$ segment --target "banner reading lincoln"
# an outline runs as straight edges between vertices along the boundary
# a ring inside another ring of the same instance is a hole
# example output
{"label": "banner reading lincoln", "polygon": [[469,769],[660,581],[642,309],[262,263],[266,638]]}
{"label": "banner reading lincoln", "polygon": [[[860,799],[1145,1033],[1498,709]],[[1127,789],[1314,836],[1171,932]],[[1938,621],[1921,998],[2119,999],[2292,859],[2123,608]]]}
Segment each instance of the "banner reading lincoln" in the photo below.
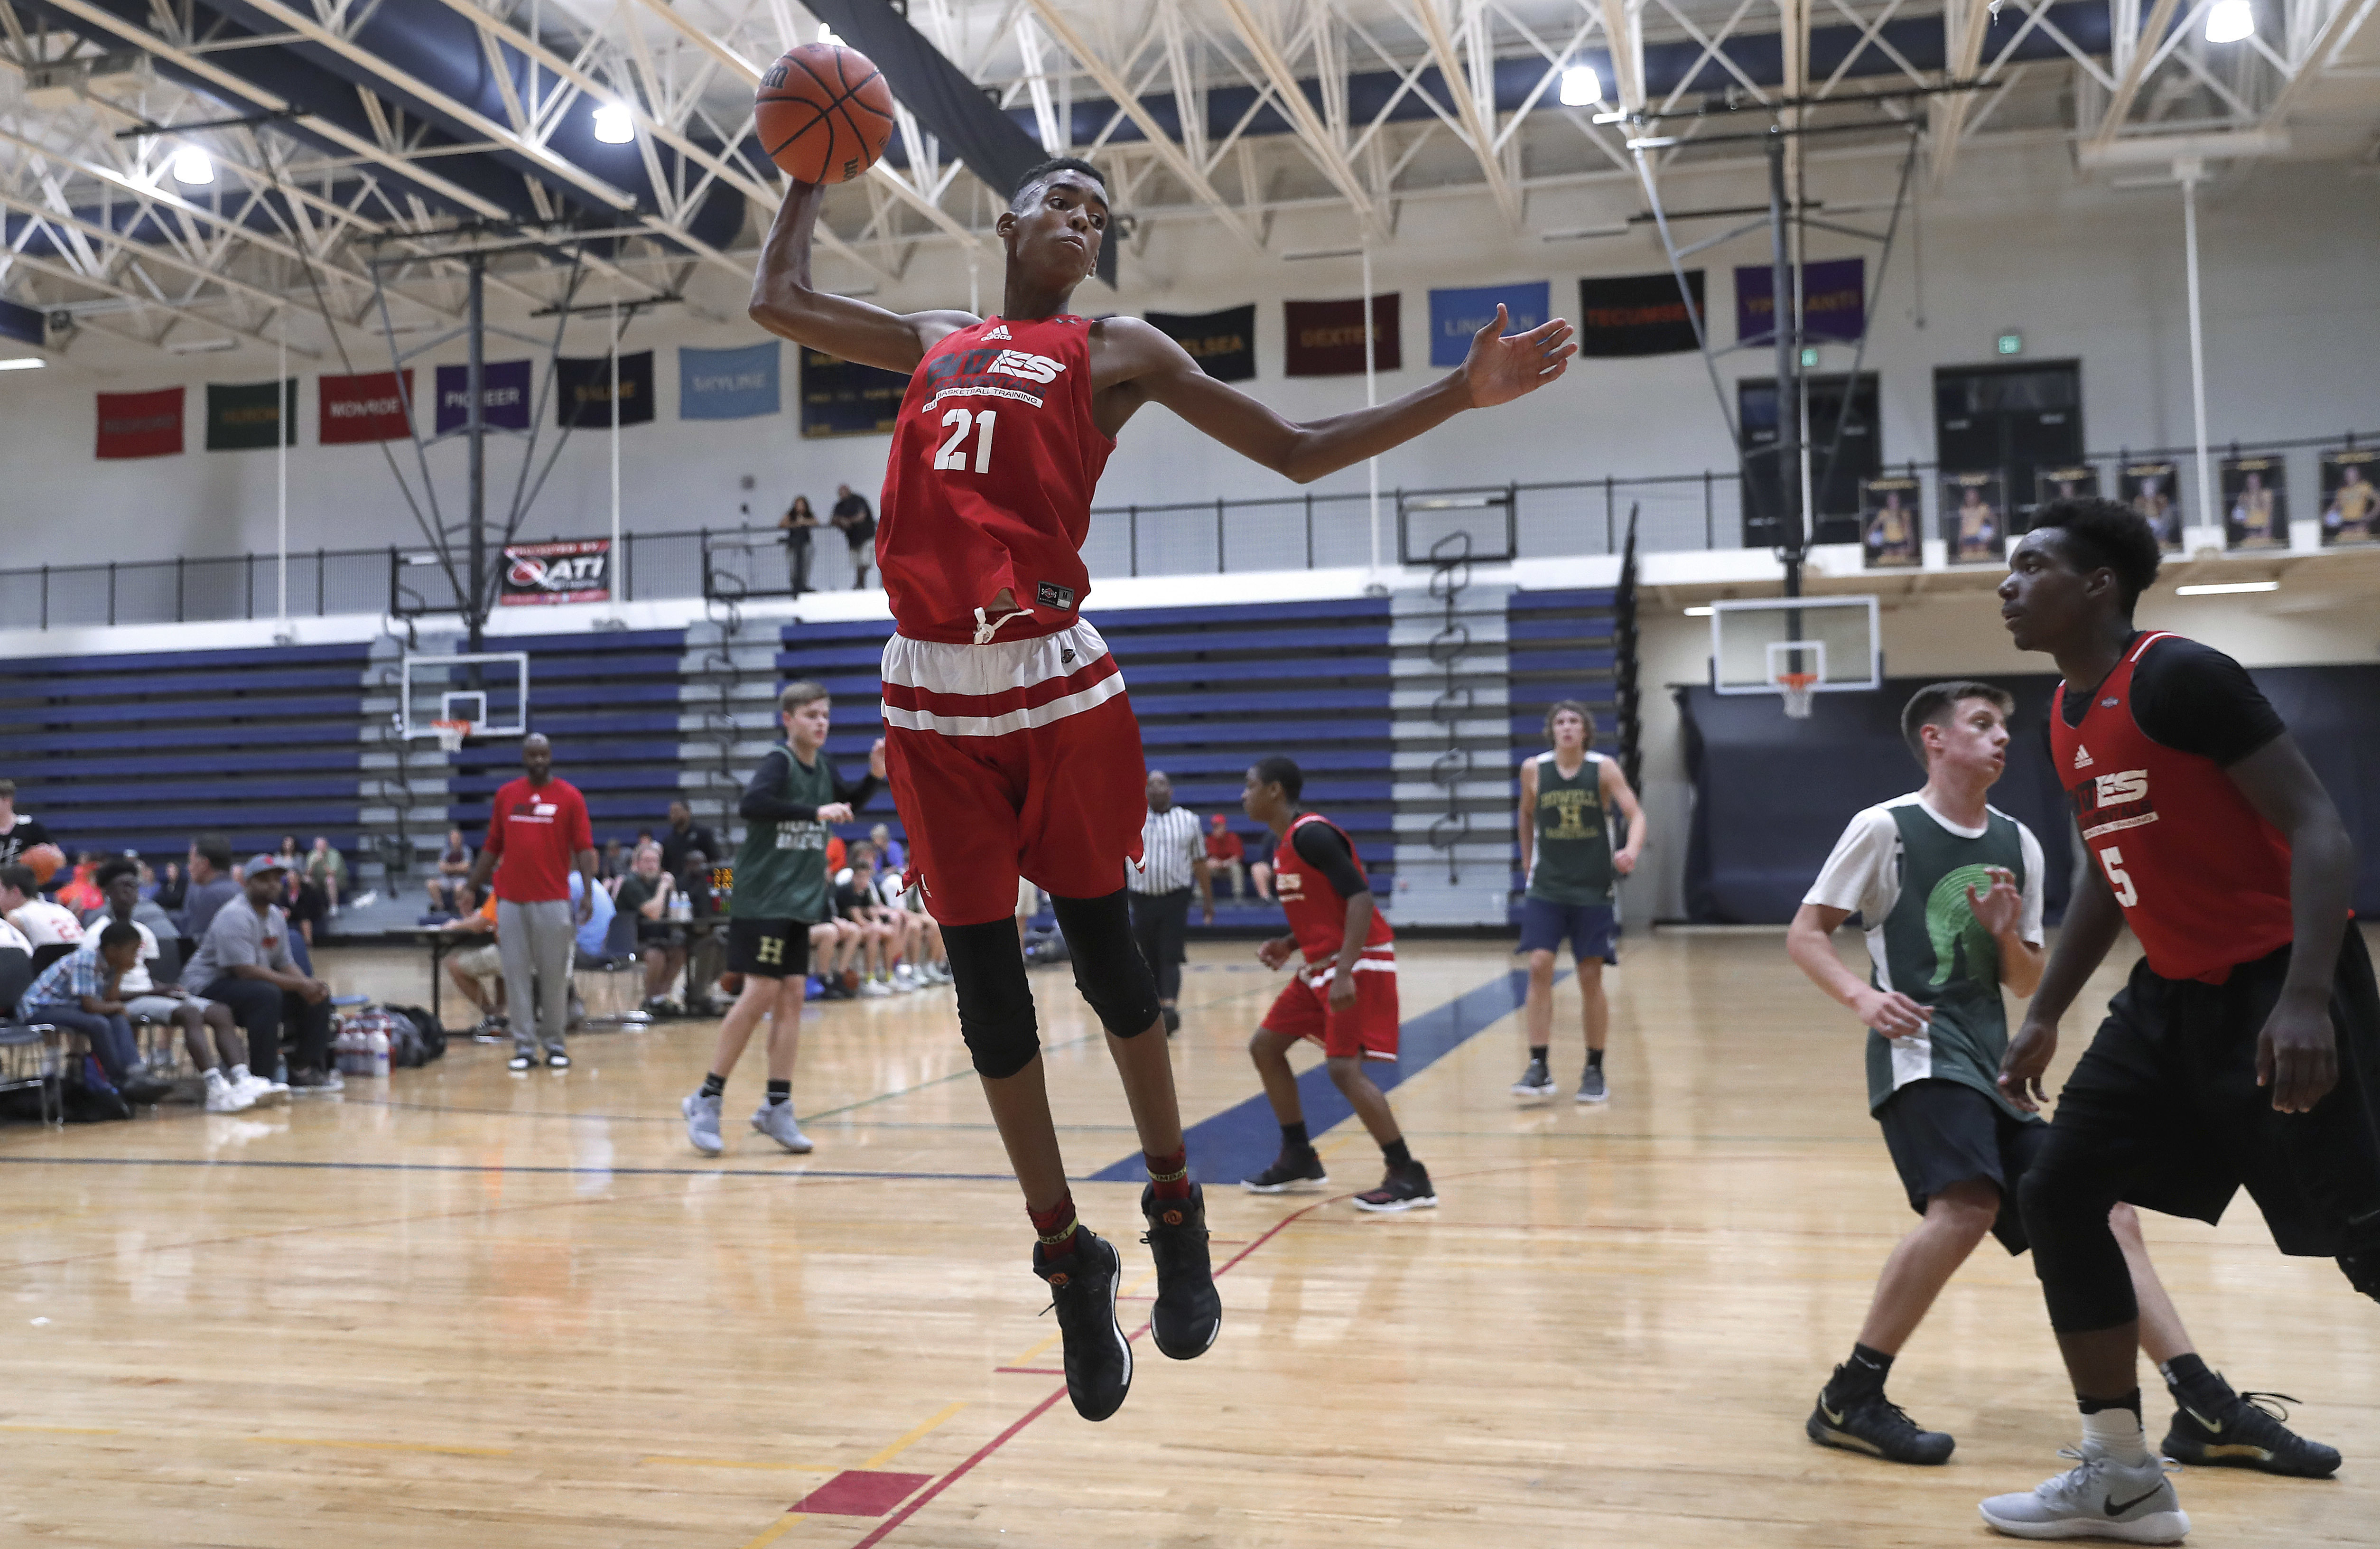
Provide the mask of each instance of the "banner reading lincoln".
{"label": "banner reading lincoln", "polygon": [[1202,314],[1177,314],[1153,311],[1145,315],[1147,323],[1176,342],[1197,362],[1206,374],[1219,381],[1232,382],[1251,379],[1257,374],[1253,346],[1255,308],[1254,303]]}
{"label": "banner reading lincoln", "polygon": [[[1365,371],[1365,304],[1362,299],[1322,301],[1284,301],[1287,376],[1317,376],[1359,374]],[[1401,370],[1400,293],[1390,293],[1370,298],[1375,370]]]}
{"label": "banner reading lincoln", "polygon": [[1669,273],[1585,278],[1581,281],[1580,354],[1591,358],[1629,358],[1695,351],[1699,348],[1694,318],[1705,315],[1705,270],[1686,270],[1687,293],[1682,295],[1676,276]]}
{"label": "banner reading lincoln", "polygon": [[499,600],[500,605],[533,605],[609,601],[611,594],[609,569],[611,543],[607,538],[506,546],[502,552],[505,560]]}
{"label": "banner reading lincoln", "polygon": [[104,459],[180,455],[184,449],[185,388],[178,386],[144,393],[97,393],[97,457]]}
{"label": "banner reading lincoln", "polygon": [[375,443],[409,436],[407,406],[412,396],[412,372],[409,368],[401,373],[390,372],[319,378],[319,443],[325,445]]}

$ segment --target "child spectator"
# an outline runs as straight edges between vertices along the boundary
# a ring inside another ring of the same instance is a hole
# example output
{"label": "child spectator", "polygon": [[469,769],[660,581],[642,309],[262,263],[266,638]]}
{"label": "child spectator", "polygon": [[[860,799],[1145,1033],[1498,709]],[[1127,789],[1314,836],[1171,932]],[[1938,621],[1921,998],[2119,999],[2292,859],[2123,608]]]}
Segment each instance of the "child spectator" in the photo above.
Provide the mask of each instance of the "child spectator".
{"label": "child spectator", "polygon": [[4,918],[34,947],[60,944],[79,944],[84,931],[74,912],[41,896],[32,868],[22,864],[0,865],[0,918]]}
{"label": "child spectator", "polygon": [[[99,934],[95,952],[72,952],[54,962],[20,996],[19,1015],[25,1021],[49,1024],[84,1035],[105,1080],[86,1082],[103,1104],[118,1094],[125,1103],[155,1103],[172,1091],[171,1083],[152,1079],[140,1071],[138,1052],[121,991],[121,979],[138,963],[141,933],[129,922],[110,922]],[[117,1116],[129,1116],[128,1107]]]}

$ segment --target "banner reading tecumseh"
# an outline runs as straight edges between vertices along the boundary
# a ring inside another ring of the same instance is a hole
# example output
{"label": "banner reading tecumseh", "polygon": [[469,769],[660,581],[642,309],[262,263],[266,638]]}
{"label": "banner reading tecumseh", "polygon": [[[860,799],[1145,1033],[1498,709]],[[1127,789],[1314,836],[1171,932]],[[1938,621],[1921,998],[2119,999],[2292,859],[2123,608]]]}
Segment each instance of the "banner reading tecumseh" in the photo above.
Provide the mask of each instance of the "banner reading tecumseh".
{"label": "banner reading tecumseh", "polygon": [[1202,314],[1147,313],[1146,322],[1182,346],[1208,376],[1220,381],[1233,382],[1251,379],[1257,374],[1253,341],[1256,307],[1253,303]]}
{"label": "banner reading tecumseh", "polygon": [[609,577],[611,543],[607,538],[505,546],[503,551],[504,565],[499,601],[502,605],[532,605],[609,601],[612,592]]}
{"label": "banner reading tecumseh", "polygon": [[1686,270],[1687,293],[1682,296],[1676,277],[1669,273],[1586,278],[1581,281],[1580,354],[1591,358],[1627,358],[1696,351],[1698,345],[1694,318],[1706,315],[1704,270]]}

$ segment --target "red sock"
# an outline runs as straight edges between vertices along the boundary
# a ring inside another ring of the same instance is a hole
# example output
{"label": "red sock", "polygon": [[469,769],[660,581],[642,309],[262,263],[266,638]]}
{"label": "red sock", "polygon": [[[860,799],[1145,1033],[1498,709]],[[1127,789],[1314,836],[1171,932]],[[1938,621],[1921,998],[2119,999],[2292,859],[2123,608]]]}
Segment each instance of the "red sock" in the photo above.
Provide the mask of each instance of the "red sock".
{"label": "red sock", "polygon": [[1028,1204],[1028,1214],[1036,1231],[1041,1258],[1045,1262],[1062,1257],[1073,1251],[1075,1245],[1078,1224],[1075,1205],[1069,1190],[1048,1211],[1034,1210]]}
{"label": "red sock", "polygon": [[1190,1198],[1191,1187],[1187,1173],[1186,1147],[1164,1158],[1143,1153],[1153,1189],[1153,1197],[1160,1200],[1177,1200]]}

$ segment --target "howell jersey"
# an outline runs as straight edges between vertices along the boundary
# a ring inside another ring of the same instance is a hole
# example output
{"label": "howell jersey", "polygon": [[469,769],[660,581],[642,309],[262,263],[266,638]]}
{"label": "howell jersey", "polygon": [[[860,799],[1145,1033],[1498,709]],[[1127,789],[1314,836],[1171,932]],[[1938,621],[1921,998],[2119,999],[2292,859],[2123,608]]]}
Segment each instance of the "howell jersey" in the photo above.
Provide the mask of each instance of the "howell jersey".
{"label": "howell jersey", "polygon": [[1534,813],[1536,850],[1527,881],[1527,896],[1567,906],[1607,906],[1613,901],[1616,880],[1610,833],[1599,787],[1603,755],[1589,750],[1577,773],[1565,778],[1552,751],[1536,756],[1536,808]]}
{"label": "howell jersey", "polygon": [[1089,584],[1079,550],[1087,534],[1092,494],[1113,444],[1094,423],[1087,342],[1090,319],[1062,315],[1024,322],[993,317],[951,335],[929,350],[913,374],[897,418],[881,499],[876,555],[899,632],[917,640],[977,643],[978,614],[1006,588],[1025,614],[999,630],[1003,640],[1047,635],[1074,625]]}
{"label": "howell jersey", "polygon": [[2159,745],[2140,729],[2129,702],[2134,668],[2158,641],[2178,637],[2161,631],[2140,636],[2096,689],[2080,725],[2070,725],[2064,707],[2070,686],[2059,684],[2050,714],[2051,749],[2059,778],[2070,793],[2082,833],[2143,951],[2152,972],[2166,979],[2223,982],[2233,966],[2264,957],[2292,942],[2287,839],[2261,817],[2215,761]]}
{"label": "howell jersey", "polygon": [[[1339,834],[1346,842],[1357,873],[1368,877],[1352,842],[1342,831],[1317,813],[1298,815],[1276,848],[1274,891],[1281,903],[1293,935],[1309,966],[1322,964],[1335,957],[1342,946],[1345,923],[1345,899],[1297,853],[1294,841],[1300,828],[1318,823]],[[1364,948],[1364,957],[1393,960],[1393,934],[1386,920],[1376,907],[1371,916]]]}
{"label": "howell jersey", "polygon": [[[730,915],[744,920],[787,920],[814,922],[831,918],[825,854],[828,828],[814,819],[748,823],[735,860]],[[784,800],[817,807],[836,801],[834,773],[822,748],[812,764],[805,765],[788,744],[782,744],[787,755],[788,774],[778,795]]]}

